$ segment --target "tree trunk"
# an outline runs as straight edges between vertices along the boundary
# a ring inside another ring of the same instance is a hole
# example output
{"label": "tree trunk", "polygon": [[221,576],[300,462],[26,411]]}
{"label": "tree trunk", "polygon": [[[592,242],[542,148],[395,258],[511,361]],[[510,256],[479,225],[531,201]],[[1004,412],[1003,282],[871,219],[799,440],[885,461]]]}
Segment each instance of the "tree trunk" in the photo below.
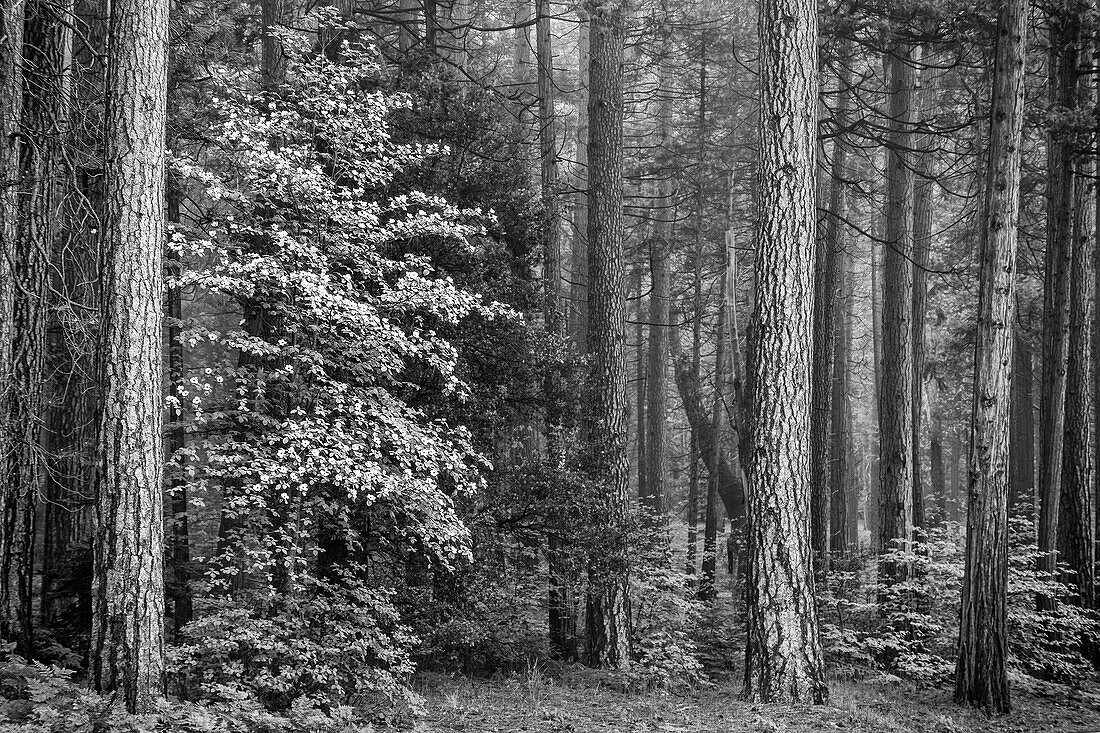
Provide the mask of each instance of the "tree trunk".
{"label": "tree trunk", "polygon": [[626,443],[625,297],[623,269],[624,224],[622,207],[623,165],[623,64],[625,33],[624,9],[620,0],[591,0],[585,4],[590,17],[591,49],[588,114],[591,127],[588,145],[588,347],[592,365],[585,423],[589,454],[586,467],[597,488],[597,523],[607,538],[599,552],[590,554],[586,622],[586,655],[589,666],[625,669],[630,664],[630,616],[627,592],[628,567],[625,526],[628,503],[628,473]]}
{"label": "tree trunk", "polygon": [[929,525],[938,525],[946,522],[949,518],[947,506],[947,483],[945,470],[944,451],[943,443],[944,439],[943,419],[941,407],[939,403],[939,388],[930,399],[930,444],[929,451],[930,473],[930,492],[936,499],[936,509],[934,522],[930,517]]}
{"label": "tree trunk", "polygon": [[162,440],[162,325],[165,158],[164,154],[168,41],[166,0],[115,0],[111,7],[105,118],[105,213],[102,244],[107,266],[103,318],[103,374],[105,398],[98,443],[97,510],[93,586],[93,623],[90,650],[91,680],[98,692],[117,692],[130,712],[148,712],[163,693],[164,675],[163,510],[161,489],[164,451]]}
{"label": "tree trunk", "polygon": [[[1093,320],[1095,296],[1094,251],[1096,244],[1096,207],[1095,158],[1085,153],[1078,163],[1074,186],[1073,256],[1070,279],[1070,313],[1065,404],[1063,466],[1059,507],[1057,548],[1060,562],[1065,563],[1070,573],[1064,580],[1078,588],[1080,605],[1090,609],[1095,602],[1093,495],[1095,488],[1095,431],[1092,424],[1093,412],[1092,360]],[[1096,103],[1089,76],[1081,76],[1079,82],[1080,104],[1089,109]],[[1087,44],[1082,59],[1090,58]]]}
{"label": "tree trunk", "polygon": [[[191,580],[188,495],[184,478],[177,469],[170,486],[171,532],[170,538],[172,618],[173,632],[178,634],[183,625],[193,620],[193,602],[190,584]],[[177,399],[170,403],[169,420],[172,425],[168,432],[166,455],[170,458],[187,445],[179,396],[185,388],[184,377],[184,352],[181,338],[182,326],[182,293],[178,281],[182,273],[181,263],[174,256],[167,260],[166,272],[176,283],[169,286],[167,292],[169,394]],[[168,180],[167,216],[169,222],[180,223],[180,193],[174,180]]]}
{"label": "tree trunk", "polygon": [[[872,407],[874,415],[875,434],[881,436],[882,364],[882,303],[881,260],[878,243],[873,239],[870,243],[871,304],[872,308],[871,328],[874,398]],[[871,484],[865,506],[865,516],[870,538],[871,551],[878,553],[882,551],[881,542],[882,496],[883,486],[881,467],[880,444],[870,452],[870,478]]]}
{"label": "tree trunk", "polygon": [[1008,422],[1015,311],[1015,273],[1024,97],[1026,0],[1008,0],[1001,6],[993,87],[980,268],[980,293],[969,462],[969,508],[967,526],[967,547],[956,676],[956,702],[981,706],[991,713],[1008,712],[1010,705],[1006,665],[1008,655],[1006,602],[1008,561],[1007,499],[1008,495]]}
{"label": "tree trunk", "polygon": [[751,410],[748,522],[747,635],[744,698],[760,702],[825,702],[828,693],[819,639],[809,532],[809,422],[813,311],[813,247],[815,236],[815,210],[805,202],[814,200],[815,111],[818,98],[816,4],[767,0],[760,5],[760,213],[755,271],[755,308],[750,362]]}
{"label": "tree trunk", "polygon": [[713,412],[704,405],[699,384],[694,377],[691,364],[682,353],[678,329],[672,329],[670,344],[678,392],[688,421],[697,442],[697,451],[709,475],[718,474],[717,494],[722,503],[726,516],[736,524],[743,520],[745,514],[744,473],[739,461],[739,454],[728,441],[720,444],[720,450],[715,451],[716,442],[723,437],[714,431],[711,418]]}
{"label": "tree trunk", "polygon": [[717,343],[714,373],[714,393],[711,417],[711,433],[714,437],[711,448],[712,454],[711,464],[715,469],[711,470],[708,478],[702,568],[698,591],[699,600],[712,601],[716,595],[715,578],[717,563],[717,534],[720,518],[718,514],[718,495],[719,473],[717,469],[721,462],[722,430],[722,415],[726,402],[726,389],[727,339],[730,286],[728,259],[731,255],[730,248],[725,246],[725,265],[720,282],[719,315],[717,329]]}
{"label": "tree trunk", "polygon": [[[13,396],[7,386],[12,383],[15,303],[16,292],[13,265],[17,260],[16,248],[18,215],[17,182],[20,176],[21,140],[19,133],[23,103],[22,54],[25,4],[22,0],[0,0],[0,111],[0,186],[0,384],[5,385],[0,390],[0,457],[7,457],[17,446],[9,416],[14,404]],[[5,459],[0,459],[0,632],[7,633],[10,603],[9,575],[12,539],[7,518],[13,509],[15,492]]]}
{"label": "tree trunk", "polygon": [[588,12],[586,6],[581,4],[577,11],[579,30],[578,53],[578,83],[577,120],[575,140],[576,160],[574,171],[574,186],[576,190],[572,214],[573,234],[570,271],[570,332],[581,353],[587,350],[587,290],[588,274],[587,270],[588,168],[588,140],[589,136],[588,117],[589,33]]}
{"label": "tree trunk", "polygon": [[[1073,186],[1075,162],[1071,140],[1064,130],[1052,129],[1048,136],[1047,240],[1044,281],[1043,365],[1040,466],[1040,513],[1038,529],[1039,570],[1052,577],[1055,572],[1057,563],[1055,552],[1057,542],[1065,417],[1070,293],[1070,267],[1073,257]],[[1060,6],[1049,13],[1050,52],[1048,89],[1051,107],[1076,108],[1079,22],[1074,13]],[[1040,608],[1050,608],[1055,600],[1041,596],[1037,600]]]}
{"label": "tree trunk", "polygon": [[278,31],[283,27],[284,5],[284,0],[262,0],[261,15],[261,85],[265,91],[271,92],[278,88],[284,81],[286,66],[286,59]]}
{"label": "tree trunk", "polygon": [[[830,206],[826,221],[815,244],[813,335],[810,436],[811,523],[811,540],[815,570],[822,580],[827,572],[829,541],[830,504],[829,500],[831,399],[833,386],[836,330],[837,250],[836,233],[837,211]],[[834,169],[829,198],[829,205],[834,203],[834,191],[839,197],[838,170]],[[824,186],[818,186],[819,196]],[[834,148],[834,163],[837,152]]]}
{"label": "tree trunk", "polygon": [[1033,364],[1031,348],[1025,334],[1017,334],[1015,341],[1013,377],[1012,382],[1012,407],[1010,429],[1010,489],[1009,506],[1012,513],[1029,517],[1033,514],[1035,491],[1035,457],[1034,453],[1035,435],[1033,393]]}
{"label": "tree trunk", "polygon": [[[913,228],[913,317],[912,340],[913,364],[912,408],[913,442],[913,498],[912,507],[914,528],[925,528],[925,486],[921,468],[922,461],[925,367],[925,321],[927,298],[927,269],[930,255],[933,211],[933,187],[932,155],[933,137],[930,132],[921,132],[917,138],[916,177],[914,185]],[[934,73],[938,71],[926,63],[920,71],[920,115],[924,125],[935,113]]]}
{"label": "tree trunk", "polygon": [[[658,209],[655,236],[651,238],[649,249],[650,270],[649,329],[646,383],[646,493],[640,497],[642,506],[661,519],[666,510],[667,436],[667,401],[668,383],[670,288],[671,275],[669,263],[672,233],[672,183],[669,172],[658,172],[656,205]],[[669,55],[671,27],[666,3],[662,3],[660,28],[662,56],[659,78],[658,124],[657,147],[662,150],[668,147],[671,111],[667,100],[672,85]]]}
{"label": "tree trunk", "polygon": [[[566,326],[562,294],[562,264],[560,214],[557,192],[558,185],[557,130],[554,119],[553,78],[553,53],[548,0],[536,0],[537,84],[539,96],[539,127],[541,190],[544,214],[544,281],[545,295],[544,316],[547,332],[564,347]],[[574,662],[578,656],[575,603],[567,546],[554,530],[548,535],[548,583],[549,633],[551,652],[555,659]],[[546,430],[550,460],[557,467],[565,466],[564,437],[566,412],[565,397],[560,369],[552,368],[546,380],[547,400]]]}
{"label": "tree trunk", "polygon": [[849,513],[851,509],[849,495],[853,493],[850,484],[850,471],[851,413],[848,400],[850,389],[849,345],[851,336],[851,302],[849,256],[838,240],[838,283],[843,289],[838,295],[837,334],[834,340],[834,372],[830,410],[832,427],[830,453],[830,551],[843,557],[858,540],[850,530]]}
{"label": "tree trunk", "polygon": [[[880,437],[880,470],[882,486],[880,546],[885,551],[909,541],[912,532],[913,462],[913,298],[912,235],[914,182],[912,155],[912,119],[915,85],[912,47],[904,43],[896,43],[885,59],[890,98],[890,130],[887,151],[887,195],[883,252],[884,276],[882,363],[881,391],[879,395]],[[887,584],[903,581],[908,575],[906,565],[884,560],[880,566],[880,580]]]}

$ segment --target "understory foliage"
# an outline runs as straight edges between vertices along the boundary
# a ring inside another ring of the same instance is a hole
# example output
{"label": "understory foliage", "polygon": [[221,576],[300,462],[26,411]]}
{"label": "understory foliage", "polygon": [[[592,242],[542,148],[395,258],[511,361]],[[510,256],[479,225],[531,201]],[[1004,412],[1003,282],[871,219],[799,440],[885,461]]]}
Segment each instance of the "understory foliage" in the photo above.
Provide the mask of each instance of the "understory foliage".
{"label": "understory foliage", "polygon": [[[933,529],[907,547],[899,546],[881,555],[859,555],[833,567],[827,592],[819,599],[823,641],[831,664],[838,673],[859,677],[881,672],[932,685],[947,682],[954,676],[961,581],[964,569],[963,528],[952,522]],[[1010,666],[1018,672],[1052,682],[1079,684],[1097,678],[1097,672],[1084,654],[1086,640],[1094,638],[1100,628],[1095,613],[1074,604],[1075,588],[1036,570],[1039,554],[1029,521],[1013,518],[1009,549],[1008,613]],[[910,568],[907,580],[890,586],[875,583],[875,565],[881,558]],[[1036,611],[1036,599],[1040,594],[1059,600],[1054,611]]]}

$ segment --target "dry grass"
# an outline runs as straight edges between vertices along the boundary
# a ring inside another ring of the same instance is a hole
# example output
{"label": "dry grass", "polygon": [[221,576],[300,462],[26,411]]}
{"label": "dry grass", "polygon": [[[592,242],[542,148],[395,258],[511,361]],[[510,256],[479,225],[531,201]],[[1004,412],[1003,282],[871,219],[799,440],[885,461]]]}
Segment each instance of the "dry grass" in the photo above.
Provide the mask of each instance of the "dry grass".
{"label": "dry grass", "polygon": [[1071,733],[1100,732],[1100,696],[1049,685],[1015,690],[1013,714],[992,720],[980,713],[953,705],[949,689],[920,689],[907,685],[880,685],[863,682],[833,682],[828,706],[796,707],[745,704],[737,699],[736,690],[727,686],[684,694],[628,692],[597,674],[572,669],[551,675],[537,665],[520,674],[500,680],[474,680],[428,675],[420,679],[419,690],[427,700],[428,717],[415,727],[424,733],[459,731],[471,733],[691,733],[848,731],[874,733],[959,733],[966,731],[1006,733]]}

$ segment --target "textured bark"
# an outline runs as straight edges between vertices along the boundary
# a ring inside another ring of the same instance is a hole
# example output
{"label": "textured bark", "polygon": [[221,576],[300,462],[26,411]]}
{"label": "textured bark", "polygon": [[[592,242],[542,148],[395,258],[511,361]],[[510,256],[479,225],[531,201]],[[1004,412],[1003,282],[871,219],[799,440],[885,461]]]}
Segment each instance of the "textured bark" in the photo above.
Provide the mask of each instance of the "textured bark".
{"label": "textured bark", "polygon": [[1036,484],[1034,403],[1033,398],[1033,357],[1030,345],[1024,334],[1017,334],[1015,343],[1011,401],[1009,485],[1010,489],[1009,506],[1014,513],[1030,517],[1033,513]]}
{"label": "textured bark", "polygon": [[[880,545],[883,550],[908,541],[912,533],[913,462],[913,355],[912,351],[913,307],[912,237],[914,178],[911,150],[913,146],[912,124],[915,76],[912,64],[912,47],[897,42],[885,58],[890,99],[890,130],[887,151],[887,184],[883,256],[882,359],[881,390],[879,395],[881,496]],[[880,566],[880,580],[885,583],[899,582],[907,577],[907,567],[884,560]]]}
{"label": "textured bark", "polygon": [[9,417],[14,404],[13,373],[13,341],[15,337],[15,274],[12,268],[17,259],[16,247],[18,214],[17,185],[20,176],[21,138],[19,134],[23,102],[22,47],[25,5],[24,0],[0,0],[0,632],[8,633],[10,617],[10,578],[12,538],[9,516],[15,509],[17,491],[13,485],[6,458],[18,445]]}
{"label": "textured bark", "polygon": [[106,264],[103,319],[103,374],[105,397],[98,443],[96,534],[94,547],[93,618],[90,659],[92,685],[100,692],[117,692],[129,711],[148,712],[163,692],[164,674],[163,507],[161,495],[164,449],[162,442],[162,243],[164,239],[165,120],[167,65],[167,0],[116,0],[111,6],[105,120],[105,212],[102,243]]}
{"label": "textured bark", "polygon": [[[1043,361],[1040,466],[1040,514],[1038,527],[1039,569],[1052,576],[1055,572],[1061,483],[1067,371],[1070,291],[1070,264],[1073,258],[1072,231],[1074,201],[1073,186],[1075,161],[1071,141],[1063,130],[1052,129],[1048,137],[1047,230],[1044,283]],[[1048,91],[1051,106],[1071,109],[1076,106],[1079,22],[1073,13],[1060,3],[1049,11],[1050,54]],[[1054,599],[1039,597],[1039,607],[1049,607]]]}
{"label": "textured bark", "polygon": [[747,632],[744,698],[762,702],[825,702],[827,693],[819,636],[812,575],[808,504],[810,498],[809,455],[810,360],[812,348],[814,208],[805,203],[814,199],[815,111],[818,98],[816,5],[800,0],[767,0],[760,5],[760,214],[755,272],[755,309],[750,354],[751,414],[749,444]]}
{"label": "textured bark", "polygon": [[624,9],[621,0],[600,0],[585,3],[590,19],[591,44],[588,115],[591,128],[588,147],[588,347],[592,365],[585,415],[585,433],[589,442],[588,470],[598,487],[598,521],[607,536],[600,553],[589,556],[589,584],[586,605],[586,658],[591,667],[628,668],[630,661],[630,618],[627,591],[627,557],[625,519],[628,503],[628,471],[626,438],[625,297],[623,267],[624,224],[622,206],[623,169],[623,101]]}
{"label": "textured bark", "polygon": [[994,713],[1008,712],[1010,705],[1006,665],[1007,656],[1008,446],[1011,371],[1015,315],[1015,272],[1024,96],[1027,0],[1008,0],[1001,6],[991,108],[991,118],[980,261],[980,291],[974,375],[974,392],[970,444],[966,567],[964,576],[955,697],[959,703],[979,705]]}

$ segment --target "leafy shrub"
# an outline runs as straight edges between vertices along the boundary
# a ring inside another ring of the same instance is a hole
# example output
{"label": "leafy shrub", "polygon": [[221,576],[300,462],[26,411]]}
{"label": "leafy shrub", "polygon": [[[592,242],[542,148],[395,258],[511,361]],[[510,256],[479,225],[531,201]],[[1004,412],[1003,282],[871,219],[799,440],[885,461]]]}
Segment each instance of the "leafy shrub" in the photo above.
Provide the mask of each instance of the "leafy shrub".
{"label": "leafy shrub", "polygon": [[368,587],[348,577],[335,582],[307,578],[299,591],[264,613],[230,599],[212,602],[199,619],[183,628],[183,644],[172,650],[170,666],[178,693],[186,699],[208,703],[258,704],[261,709],[281,714],[313,707],[325,713],[350,706],[367,716],[384,714],[391,710],[414,712],[419,709],[419,700],[405,685],[413,670],[410,651],[415,641],[392,603],[392,592]]}
{"label": "leafy shrub", "polygon": [[684,572],[682,562],[674,561],[662,530],[643,535],[636,533],[634,545],[639,548],[631,575],[633,665],[630,673],[632,682],[643,689],[698,685],[708,683],[701,661],[695,632],[706,612],[706,605],[696,599],[691,576]]}

